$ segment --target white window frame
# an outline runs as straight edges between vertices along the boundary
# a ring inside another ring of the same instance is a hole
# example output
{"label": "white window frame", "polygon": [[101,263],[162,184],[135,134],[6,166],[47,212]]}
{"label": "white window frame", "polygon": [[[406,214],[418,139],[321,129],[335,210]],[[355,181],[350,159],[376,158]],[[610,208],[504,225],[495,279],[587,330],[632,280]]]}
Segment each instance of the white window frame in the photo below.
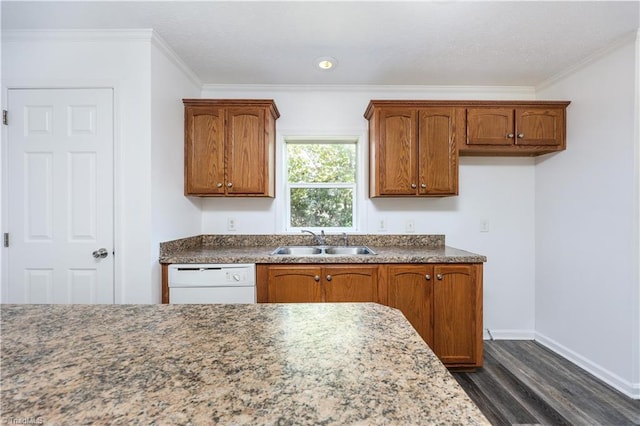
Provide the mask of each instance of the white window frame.
{"label": "white window frame", "polygon": [[[355,232],[358,230],[359,185],[361,176],[360,165],[360,148],[359,137],[351,136],[288,136],[284,138],[283,168],[285,200],[285,230],[288,232],[295,232],[299,233],[303,229],[319,233],[322,230],[328,233]],[[294,144],[314,144],[318,143],[329,144],[354,144],[356,152],[355,155],[355,181],[352,183],[318,183],[290,184],[288,178],[288,151],[287,146],[289,143]],[[352,189],[352,227],[297,227],[291,226],[291,207],[290,188],[348,188]]]}

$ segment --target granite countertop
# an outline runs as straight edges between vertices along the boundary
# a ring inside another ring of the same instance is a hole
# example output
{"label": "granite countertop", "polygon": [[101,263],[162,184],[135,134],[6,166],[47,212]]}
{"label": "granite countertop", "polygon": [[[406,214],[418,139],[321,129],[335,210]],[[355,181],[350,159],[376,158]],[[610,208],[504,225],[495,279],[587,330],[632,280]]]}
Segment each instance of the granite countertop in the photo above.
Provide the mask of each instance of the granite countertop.
{"label": "granite countertop", "polygon": [[399,311],[377,304],[145,305],[3,305],[1,309],[2,419],[3,423],[62,424],[326,424],[490,424]]}
{"label": "granite countertop", "polygon": [[[315,245],[309,235],[240,235],[204,235],[161,243],[159,259],[160,263],[326,263],[481,263],[487,260],[485,256],[444,245],[444,235],[349,235],[349,245],[366,245],[375,251],[377,255],[272,255],[273,250],[280,246]],[[341,235],[327,236],[327,245],[343,245]]]}

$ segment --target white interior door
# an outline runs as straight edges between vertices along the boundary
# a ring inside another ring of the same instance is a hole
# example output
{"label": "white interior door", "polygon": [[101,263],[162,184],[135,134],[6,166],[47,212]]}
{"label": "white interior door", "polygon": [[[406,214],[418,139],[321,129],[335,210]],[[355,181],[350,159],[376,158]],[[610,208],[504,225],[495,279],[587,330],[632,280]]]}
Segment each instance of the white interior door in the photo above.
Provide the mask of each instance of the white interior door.
{"label": "white interior door", "polygon": [[113,156],[113,91],[109,89],[9,89],[7,98],[8,116],[8,229],[9,233],[8,262],[8,303],[114,303]]}

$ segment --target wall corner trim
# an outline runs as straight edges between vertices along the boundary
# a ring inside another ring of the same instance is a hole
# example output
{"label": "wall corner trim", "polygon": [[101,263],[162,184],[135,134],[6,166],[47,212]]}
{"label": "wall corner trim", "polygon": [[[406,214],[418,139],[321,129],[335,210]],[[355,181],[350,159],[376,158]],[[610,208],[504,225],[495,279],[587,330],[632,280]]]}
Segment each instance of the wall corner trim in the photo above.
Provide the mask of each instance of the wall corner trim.
{"label": "wall corner trim", "polygon": [[156,31],[152,30],[151,33],[151,43],[156,47],[188,77],[194,84],[202,89],[203,83],[200,79],[182,59],[170,46]]}

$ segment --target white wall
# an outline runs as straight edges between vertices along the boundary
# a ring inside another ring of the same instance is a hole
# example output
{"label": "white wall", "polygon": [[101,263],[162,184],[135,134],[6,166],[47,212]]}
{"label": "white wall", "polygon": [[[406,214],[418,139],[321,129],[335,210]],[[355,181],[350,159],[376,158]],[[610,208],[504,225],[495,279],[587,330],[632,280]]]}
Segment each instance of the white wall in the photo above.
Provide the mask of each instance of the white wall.
{"label": "white wall", "polygon": [[148,263],[152,273],[151,280],[145,283],[148,287],[146,292],[156,304],[160,302],[160,294],[161,270],[158,262],[159,244],[161,242],[200,234],[201,222],[200,200],[184,197],[183,192],[184,166],[184,122],[183,118],[184,110],[182,98],[199,98],[202,85],[190,72],[160,38],[156,34],[151,47],[151,225],[151,238]]}
{"label": "white wall", "polygon": [[[405,233],[405,220],[414,219],[417,233],[446,235],[447,245],[472,251],[488,256],[484,274],[485,296],[485,328],[491,328],[493,336],[533,338],[534,325],[534,160],[529,158],[460,158],[460,196],[429,199],[369,199],[366,193],[367,151],[362,149],[361,189],[362,223],[359,231],[363,233],[378,233],[377,220],[383,217],[387,224],[386,233]],[[525,88],[429,87],[412,88],[368,87],[250,87],[205,86],[202,98],[261,98],[274,99],[282,117],[277,122],[277,187],[282,189],[283,173],[282,149],[284,137],[292,135],[354,135],[359,137],[363,148],[367,145],[368,124],[363,115],[369,101],[375,99],[534,99],[533,90]],[[267,234],[284,232],[284,198],[279,190],[275,199],[255,199],[211,198],[202,200],[202,233],[229,233],[226,227],[228,216],[236,219],[237,233]],[[491,230],[487,233],[478,232],[481,220],[489,220]]]}
{"label": "white wall", "polygon": [[640,396],[639,357],[640,337],[638,333],[640,302],[638,296],[639,284],[638,192],[640,177],[638,166],[639,143],[637,130],[639,113],[637,103],[638,91],[637,48],[635,39],[538,91],[541,98],[572,100],[567,119],[568,149],[561,154],[539,158],[535,172],[536,281],[535,326],[538,340],[566,356],[630,395]]}

